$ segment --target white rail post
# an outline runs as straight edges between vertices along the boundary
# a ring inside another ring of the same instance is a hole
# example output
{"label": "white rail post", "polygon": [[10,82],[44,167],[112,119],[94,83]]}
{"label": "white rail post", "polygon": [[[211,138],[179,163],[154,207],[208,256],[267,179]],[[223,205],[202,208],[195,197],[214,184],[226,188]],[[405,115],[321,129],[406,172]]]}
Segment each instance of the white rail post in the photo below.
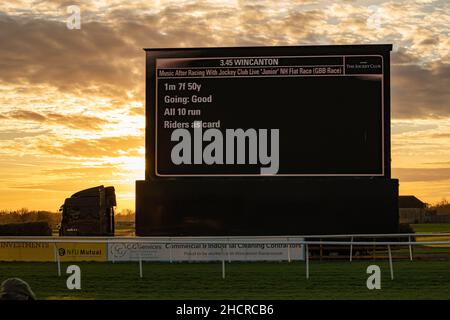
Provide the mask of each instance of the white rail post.
{"label": "white rail post", "polygon": [[287,252],[288,256],[288,263],[292,262],[291,261],[291,256],[290,247],[289,238],[287,238],[288,246]]}
{"label": "white rail post", "polygon": [[169,250],[170,258],[170,263],[174,262],[173,261],[173,255],[172,251],[173,243],[172,238],[169,238],[170,246],[170,252]]}
{"label": "white rail post", "polygon": [[222,262],[222,279],[225,279],[225,259],[223,259]]}
{"label": "white rail post", "polygon": [[351,236],[350,252],[350,262],[352,262],[352,258],[353,246],[353,236]]}
{"label": "white rail post", "polygon": [[222,247],[222,279],[225,279],[225,261],[223,246]]}
{"label": "white rail post", "polygon": [[391,249],[390,245],[388,245],[388,249],[389,261],[390,268],[391,280],[395,279],[394,278],[393,267],[392,258]]}
{"label": "white rail post", "polygon": [[61,276],[61,270],[60,259],[56,243],[55,241],[54,245],[54,249],[55,261],[57,264],[58,277],[59,276]]}
{"label": "white rail post", "polygon": [[138,243],[137,249],[138,247],[139,261],[139,266],[140,278],[143,278],[143,275],[142,260],[140,248],[140,246]]}
{"label": "white rail post", "polygon": [[411,241],[411,237],[409,234],[408,238],[409,242],[408,240],[409,244],[409,249],[410,261],[413,261],[413,255]]}
{"label": "white rail post", "polygon": [[375,260],[375,238],[373,238],[373,250],[372,254],[373,256],[373,260]]}
{"label": "white rail post", "polygon": [[228,262],[231,263],[230,251],[229,244],[230,240],[228,237],[227,250]]}
{"label": "white rail post", "polygon": [[305,247],[305,252],[306,268],[306,279],[309,279],[309,252],[308,245],[306,242]]}
{"label": "white rail post", "polygon": [[114,263],[115,265],[115,256],[113,252],[113,248],[114,244],[113,245],[109,245],[109,241],[108,239],[106,244],[108,249],[109,249],[108,252],[108,256],[111,255],[113,265]]}

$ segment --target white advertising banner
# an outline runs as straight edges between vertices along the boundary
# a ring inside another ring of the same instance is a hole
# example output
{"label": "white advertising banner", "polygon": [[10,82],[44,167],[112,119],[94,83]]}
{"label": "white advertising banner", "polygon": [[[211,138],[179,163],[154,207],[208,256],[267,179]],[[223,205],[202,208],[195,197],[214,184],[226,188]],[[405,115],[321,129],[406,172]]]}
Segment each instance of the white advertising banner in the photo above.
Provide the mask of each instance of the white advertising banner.
{"label": "white advertising banner", "polygon": [[[272,261],[295,260],[304,260],[304,246],[299,244],[290,244],[274,242],[270,243],[273,238],[263,239],[259,238],[254,243],[250,243],[248,238],[245,242],[231,240],[228,244],[220,243],[208,243],[208,239],[203,243],[183,243],[177,242],[157,243],[153,244],[149,243],[112,243],[108,244],[108,261],[137,261],[141,259],[144,261],[219,261],[223,260],[232,261]],[[287,240],[287,238],[277,238],[278,241],[282,240]]]}

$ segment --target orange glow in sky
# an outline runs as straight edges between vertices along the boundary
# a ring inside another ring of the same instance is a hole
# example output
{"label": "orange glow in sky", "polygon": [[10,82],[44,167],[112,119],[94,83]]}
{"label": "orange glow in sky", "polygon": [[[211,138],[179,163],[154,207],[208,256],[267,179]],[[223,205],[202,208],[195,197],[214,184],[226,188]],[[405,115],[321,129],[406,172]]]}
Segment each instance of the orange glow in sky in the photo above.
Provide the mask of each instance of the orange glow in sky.
{"label": "orange glow in sky", "polygon": [[144,47],[181,47],[390,43],[395,45],[391,57],[392,118],[392,158],[393,178],[400,178],[400,193],[415,195],[425,202],[434,203],[450,195],[450,3],[446,1],[348,1],[332,4],[328,1],[270,1],[266,0],[196,1],[80,1],[81,29],[68,29],[66,25],[69,14],[63,1],[2,0],[0,7],[0,210],[24,208],[56,211],[66,198],[76,191],[101,184],[116,186],[119,209],[134,208],[134,180],[144,179],[144,109],[145,63]]}

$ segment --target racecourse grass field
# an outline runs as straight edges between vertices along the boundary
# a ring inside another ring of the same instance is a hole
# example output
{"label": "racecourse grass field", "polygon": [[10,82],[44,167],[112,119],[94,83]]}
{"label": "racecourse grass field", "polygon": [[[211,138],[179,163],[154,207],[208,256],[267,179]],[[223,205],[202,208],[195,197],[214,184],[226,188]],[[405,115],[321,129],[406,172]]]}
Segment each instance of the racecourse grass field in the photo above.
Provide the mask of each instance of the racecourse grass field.
{"label": "racecourse grass field", "polygon": [[[81,291],[67,289],[66,284],[67,275],[65,273],[68,263],[62,263],[62,277],[57,277],[57,267],[55,263],[28,263],[4,262],[0,263],[0,281],[9,277],[20,277],[29,283],[39,299],[450,299],[450,261],[394,261],[394,280],[390,279],[389,264],[384,260],[373,261],[310,261],[310,280],[305,279],[305,262],[226,263],[226,279],[221,279],[221,263],[143,263],[143,279],[139,277],[139,263],[74,263],[80,266],[82,271],[81,282],[82,287]],[[381,271],[381,290],[368,290],[366,286],[366,267],[372,264],[380,265]]]}
{"label": "racecourse grass field", "polygon": [[[143,278],[139,278],[139,264],[130,262],[125,263],[87,262],[62,263],[62,277],[57,277],[57,267],[56,263],[22,262],[0,262],[0,282],[9,277],[20,277],[29,283],[39,299],[450,299],[450,248],[433,246],[414,247],[414,261],[407,260],[409,253],[407,246],[393,250],[394,262],[394,280],[390,280],[390,272],[387,260],[387,252],[377,251],[378,259],[348,261],[348,256],[340,260],[323,261],[315,260],[310,261],[310,280],[305,279],[305,262],[289,262],[226,263],[226,279],[222,279],[221,263],[143,263]],[[72,263],[81,267],[82,290],[67,290],[65,269]],[[366,286],[367,277],[366,268],[373,264],[380,266],[382,274],[381,290],[368,290]],[[411,226],[416,233],[446,232],[450,233],[450,224],[416,224]],[[134,226],[129,223],[119,223],[116,229],[117,236],[134,236]],[[448,236],[434,240],[449,241]],[[422,237],[416,241],[431,240],[426,237]],[[403,260],[394,260],[398,256]]]}
{"label": "racecourse grass field", "polygon": [[439,223],[435,224],[410,224],[413,229],[415,233],[450,233],[450,223]]}

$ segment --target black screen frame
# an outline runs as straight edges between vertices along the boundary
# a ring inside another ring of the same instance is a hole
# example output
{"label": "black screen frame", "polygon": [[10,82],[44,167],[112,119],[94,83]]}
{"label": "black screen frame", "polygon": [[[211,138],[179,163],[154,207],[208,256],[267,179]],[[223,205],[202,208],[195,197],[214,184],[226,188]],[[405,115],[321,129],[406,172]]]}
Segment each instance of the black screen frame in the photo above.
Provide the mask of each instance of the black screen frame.
{"label": "black screen frame", "polygon": [[[352,56],[379,55],[383,58],[382,91],[382,133],[383,137],[382,152],[382,173],[371,175],[338,175],[342,177],[391,178],[390,128],[390,53],[393,45],[344,45],[342,46],[303,46],[271,47],[234,47],[212,48],[170,48],[144,49],[146,53],[146,135],[145,139],[146,149],[145,155],[146,171],[146,180],[178,178],[198,178],[209,179],[242,176],[254,178],[264,178],[274,179],[286,177],[286,175],[263,176],[259,175],[187,175],[159,176],[156,172],[156,150],[155,135],[156,129],[155,124],[156,98],[156,60],[163,58],[190,58],[264,56]],[[312,175],[294,174],[287,177],[308,178]],[[311,176],[330,177],[336,177],[336,175],[325,174]]]}

